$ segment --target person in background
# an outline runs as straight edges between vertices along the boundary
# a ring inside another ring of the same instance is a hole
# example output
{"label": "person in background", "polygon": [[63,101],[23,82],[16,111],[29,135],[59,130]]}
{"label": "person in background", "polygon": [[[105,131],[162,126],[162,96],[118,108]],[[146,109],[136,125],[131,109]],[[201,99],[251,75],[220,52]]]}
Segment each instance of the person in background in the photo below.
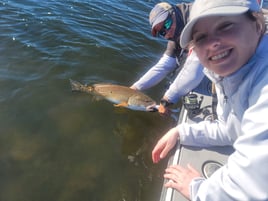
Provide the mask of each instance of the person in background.
{"label": "person in background", "polygon": [[205,66],[204,73],[215,83],[218,99],[217,111],[218,119],[213,121],[204,121],[194,124],[183,123],[169,130],[157,143],[152,152],[152,159],[155,164],[165,157],[178,141],[183,145],[188,145],[201,147],[233,145],[234,151],[229,157],[226,164],[214,172],[207,180],[192,166],[183,167],[179,165],[168,166],[163,177],[170,180],[164,186],[174,188],[190,200],[209,201],[248,200],[268,200],[267,182],[268,178],[268,123],[265,117],[268,112],[268,36],[265,32],[266,28],[263,14],[256,0],[195,0],[190,13],[190,19],[181,34],[180,43],[183,48],[191,46],[196,53],[200,61]]}
{"label": "person in background", "polygon": [[[145,90],[157,84],[162,80],[170,73],[175,71],[178,67],[182,65],[184,59],[187,54],[185,50],[180,47],[179,42],[181,32],[187,22],[189,15],[189,11],[191,4],[182,3],[175,6],[165,2],[162,2],[155,5],[151,11],[149,17],[149,21],[152,27],[151,32],[154,37],[159,36],[163,37],[168,40],[167,47],[163,55],[160,59],[157,64],[156,64],[136,82],[129,88],[137,90]],[[203,68],[193,51],[187,58],[183,67],[180,71],[176,78],[165,93],[160,102],[159,113],[164,114],[168,114],[169,112],[168,107],[173,104],[178,102],[180,98],[188,93],[195,88],[196,91],[205,94],[210,94],[211,83],[208,78],[204,77]]]}

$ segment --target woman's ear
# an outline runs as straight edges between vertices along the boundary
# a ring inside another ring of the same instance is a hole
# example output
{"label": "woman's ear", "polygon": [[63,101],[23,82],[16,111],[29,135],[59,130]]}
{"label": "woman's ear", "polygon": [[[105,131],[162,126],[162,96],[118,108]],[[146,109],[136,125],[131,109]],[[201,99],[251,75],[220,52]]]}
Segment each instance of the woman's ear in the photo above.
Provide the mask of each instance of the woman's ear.
{"label": "woman's ear", "polygon": [[260,35],[261,35],[265,32],[263,26],[263,24],[257,21],[257,30]]}

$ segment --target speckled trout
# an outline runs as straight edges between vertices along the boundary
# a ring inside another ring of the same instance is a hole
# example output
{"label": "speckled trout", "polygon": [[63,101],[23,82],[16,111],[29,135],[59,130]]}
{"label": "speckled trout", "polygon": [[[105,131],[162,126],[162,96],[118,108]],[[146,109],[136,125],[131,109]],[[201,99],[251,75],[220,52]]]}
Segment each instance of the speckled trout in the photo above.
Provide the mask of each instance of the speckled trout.
{"label": "speckled trout", "polygon": [[114,105],[114,106],[119,107],[123,107],[128,108],[132,110],[147,111],[146,108],[149,106],[155,105],[156,103],[155,101],[148,96],[141,92],[136,90],[131,89],[131,88],[124,86],[112,84],[95,84],[90,86],[86,85],[84,85],[76,81],[72,80],[70,80],[72,91],[77,91],[89,93],[96,95],[105,99],[115,104]]}

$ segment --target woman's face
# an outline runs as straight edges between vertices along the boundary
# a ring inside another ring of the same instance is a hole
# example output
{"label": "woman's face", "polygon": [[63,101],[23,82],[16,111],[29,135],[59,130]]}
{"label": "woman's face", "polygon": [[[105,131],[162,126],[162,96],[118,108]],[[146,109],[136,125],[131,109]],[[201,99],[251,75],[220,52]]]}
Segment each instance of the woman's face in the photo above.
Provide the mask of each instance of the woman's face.
{"label": "woman's face", "polygon": [[236,16],[214,16],[202,18],[196,23],[193,29],[192,35],[194,48],[199,58],[201,63],[207,68],[212,71],[221,76],[227,76],[235,72],[245,64],[254,53],[258,44],[261,33],[256,22],[251,20],[245,15],[238,15]]}

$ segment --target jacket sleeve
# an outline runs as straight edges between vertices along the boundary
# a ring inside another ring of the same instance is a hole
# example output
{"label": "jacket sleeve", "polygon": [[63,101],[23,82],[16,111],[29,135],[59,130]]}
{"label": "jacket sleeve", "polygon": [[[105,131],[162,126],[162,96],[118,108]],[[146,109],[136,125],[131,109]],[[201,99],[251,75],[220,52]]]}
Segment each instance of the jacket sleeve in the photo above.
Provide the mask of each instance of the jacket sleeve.
{"label": "jacket sleeve", "polygon": [[218,120],[214,120],[216,121],[202,121],[198,123],[194,124],[184,123],[178,125],[177,127],[180,134],[180,143],[184,145],[194,146],[201,147],[218,146],[222,146],[233,145],[235,137],[231,135],[226,135],[227,130],[225,124],[225,122]]}
{"label": "jacket sleeve", "polygon": [[168,56],[167,54],[164,54],[158,62],[158,63],[149,69],[138,81],[133,84],[138,90],[144,90],[149,88],[157,84],[165,78],[167,74],[174,70],[176,67],[176,61],[175,57]]}
{"label": "jacket sleeve", "polygon": [[199,60],[194,52],[192,52],[187,58],[182,69],[180,71],[173,83],[172,83],[167,91],[166,91],[164,96],[168,98],[169,101],[173,103],[177,103],[180,98],[188,93],[199,85],[201,81],[204,77],[203,68],[199,61]]}

